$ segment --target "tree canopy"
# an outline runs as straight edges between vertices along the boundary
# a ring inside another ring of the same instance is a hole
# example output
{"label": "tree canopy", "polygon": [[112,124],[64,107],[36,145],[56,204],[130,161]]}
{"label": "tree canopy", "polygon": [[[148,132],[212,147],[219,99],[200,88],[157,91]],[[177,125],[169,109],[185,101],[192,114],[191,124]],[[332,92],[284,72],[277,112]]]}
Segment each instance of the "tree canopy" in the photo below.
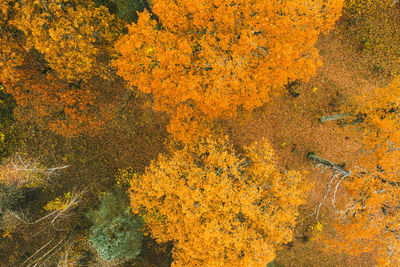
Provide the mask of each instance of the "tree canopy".
{"label": "tree canopy", "polygon": [[400,266],[400,78],[398,70],[400,55],[400,0],[29,0],[0,0],[0,266],[9,266],[224,266]]}
{"label": "tree canopy", "polygon": [[157,161],[153,162],[144,175],[132,180],[130,189],[131,205],[133,212],[141,214],[152,235],[160,242],[175,241],[173,253],[175,266],[220,265],[241,266],[266,264],[274,260],[276,248],[281,244],[291,241],[293,228],[295,224],[299,206],[305,201],[306,193],[310,187],[300,172],[294,171],[283,172],[277,168],[274,153],[269,144],[264,140],[247,147],[244,161],[238,157],[226,138],[214,138],[210,136],[198,143],[189,145],[180,150],[173,151],[170,157],[160,155]]}
{"label": "tree canopy", "polygon": [[[314,46],[320,33],[325,33],[332,28],[340,13],[342,0],[318,1],[280,1],[268,0],[256,1],[252,0],[230,1],[190,1],[184,0],[176,1],[154,0],[152,7],[152,14],[146,11],[140,14],[137,22],[128,27],[129,32],[117,42],[116,47],[121,56],[114,62],[119,74],[133,86],[146,93],[152,93],[155,109],[182,117],[182,106],[188,105],[197,112],[210,119],[225,116],[232,116],[240,109],[251,110],[267,102],[271,94],[279,91],[289,80],[306,80],[315,75],[317,67],[320,63],[317,50]],[[178,127],[171,126],[169,129],[173,134]],[[183,120],[172,119],[172,123],[182,123]],[[193,116],[189,112],[188,121]]]}
{"label": "tree canopy", "polygon": [[105,7],[95,8],[92,2],[85,0],[72,2],[63,0],[51,1],[26,1],[0,0],[0,7],[1,20],[0,81],[5,87],[8,93],[12,94],[18,105],[16,110],[20,119],[36,121],[60,134],[68,136],[75,136],[84,132],[94,132],[110,117],[112,99],[108,97],[107,92],[109,84],[103,79],[109,79],[112,72],[109,62],[116,54],[112,44],[121,36],[122,22],[109,13]]}

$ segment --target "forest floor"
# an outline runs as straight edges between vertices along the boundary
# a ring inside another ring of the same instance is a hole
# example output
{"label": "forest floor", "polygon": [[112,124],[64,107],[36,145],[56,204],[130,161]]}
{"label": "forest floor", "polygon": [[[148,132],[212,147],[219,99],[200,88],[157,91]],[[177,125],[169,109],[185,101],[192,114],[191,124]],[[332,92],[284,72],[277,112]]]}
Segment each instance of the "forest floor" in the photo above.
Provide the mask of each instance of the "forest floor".
{"label": "forest floor", "polygon": [[[277,164],[284,170],[292,169],[305,172],[306,180],[313,185],[308,196],[307,204],[302,207],[292,242],[284,245],[277,252],[277,259],[273,262],[287,266],[333,266],[374,266],[373,254],[365,254],[354,256],[347,255],[334,251],[321,252],[322,245],[318,238],[318,234],[328,235],[338,211],[343,205],[346,197],[343,184],[339,186],[336,196],[336,209],[332,204],[333,193],[331,191],[319,212],[319,225],[324,228],[319,232],[314,230],[318,222],[315,212],[325,195],[333,173],[329,169],[324,171],[306,156],[311,152],[334,163],[343,164],[346,170],[352,170],[359,162],[362,149],[361,138],[361,128],[357,125],[340,125],[335,121],[320,123],[319,118],[323,115],[341,114],[346,106],[351,106],[352,99],[366,93],[373,88],[387,84],[388,80],[379,67],[374,64],[371,56],[364,52],[356,40],[353,25],[346,25],[345,19],[340,19],[337,29],[321,37],[317,45],[321,60],[316,76],[307,81],[294,86],[297,96],[287,90],[278,95],[272,96],[271,101],[249,113],[241,114],[238,118],[221,120],[219,125],[224,133],[228,134],[236,150],[241,154],[244,146],[265,138],[270,142],[276,153]],[[14,234],[0,245],[0,266],[6,257],[13,258],[8,262],[18,262],[17,257],[23,255],[23,260],[60,232],[60,236],[74,227],[82,229],[81,236],[88,229],[87,220],[83,215],[96,206],[102,193],[114,190],[116,186],[116,177],[120,170],[131,167],[134,172],[141,174],[158,155],[168,151],[169,136],[166,130],[168,115],[154,111],[150,97],[144,94],[138,94],[125,103],[123,95],[126,91],[126,86],[121,78],[121,84],[113,84],[104,88],[109,88],[109,97],[121,100],[120,112],[108,122],[103,131],[95,136],[82,136],[78,138],[64,138],[34,125],[29,122],[19,123],[21,139],[25,141],[18,150],[46,161],[46,166],[70,166],[58,176],[51,177],[48,187],[27,190],[26,204],[31,206],[25,210],[44,212],[42,208],[50,201],[69,192],[80,189],[85,191],[85,197],[76,214],[62,224],[66,230],[49,228],[38,238],[32,226],[32,233],[26,230]],[[142,251],[137,266],[170,266],[172,261],[172,244],[159,244],[148,236],[144,240]]]}
{"label": "forest floor", "polygon": [[[292,169],[305,171],[307,180],[315,185],[309,194],[307,203],[300,212],[299,220],[294,233],[294,240],[278,251],[275,262],[289,266],[374,266],[373,255],[349,256],[332,251],[321,252],[321,245],[316,238],[311,227],[316,225],[317,221],[314,212],[323,199],[332,175],[329,169],[322,173],[315,163],[307,159],[307,153],[312,152],[323,158],[335,163],[346,163],[345,168],[349,170],[358,163],[361,148],[360,131],[357,125],[340,126],[336,121],[321,123],[318,119],[323,115],[339,114],[354,96],[362,95],[372,88],[385,84],[386,78],[374,71],[368,56],[360,52],[356,44],[347,37],[345,26],[339,25],[339,29],[321,37],[317,45],[322,63],[317,71],[317,75],[309,80],[298,85],[295,89],[298,93],[297,98],[288,92],[273,97],[270,102],[248,114],[243,114],[236,119],[224,120],[221,125],[225,133],[229,134],[230,138],[238,152],[246,145],[262,138],[269,140],[276,152],[278,163],[283,169]],[[65,161],[76,161],[76,167],[67,171],[71,173],[70,187],[74,185],[77,172],[81,177],[92,177],[98,181],[84,181],[87,187],[98,184],[104,184],[98,188],[91,189],[96,195],[101,188],[106,188],[114,182],[109,176],[115,176],[118,170],[132,166],[136,172],[142,173],[152,160],[156,159],[157,155],[166,151],[165,141],[168,135],[165,129],[168,119],[162,114],[152,111],[151,101],[144,96],[135,98],[107,130],[95,138],[72,140],[62,146],[62,153],[67,158],[70,153],[81,157]],[[169,266],[171,259],[171,244],[156,244],[152,239],[146,239],[141,257],[143,266]],[[324,233],[328,232],[337,211],[331,204],[332,193],[330,193],[320,211],[319,220],[324,226]],[[339,209],[345,196],[342,185],[337,190],[336,205]],[[85,173],[87,169],[97,173]]]}
{"label": "forest floor", "polygon": [[[368,56],[360,52],[356,44],[347,37],[345,25],[339,25],[337,30],[321,37],[317,45],[322,63],[317,71],[317,75],[309,80],[298,85],[295,89],[299,94],[296,98],[288,92],[273,97],[270,102],[248,114],[242,114],[238,118],[222,121],[221,126],[228,135],[239,153],[244,146],[264,137],[269,140],[276,152],[278,163],[283,169],[292,169],[305,171],[308,182],[313,183],[314,187],[309,193],[307,205],[301,210],[293,241],[278,251],[275,262],[289,266],[374,266],[373,255],[349,256],[332,251],[321,252],[321,245],[316,238],[311,227],[316,225],[317,221],[314,212],[324,197],[332,174],[328,169],[323,173],[321,168],[317,168],[315,163],[307,159],[307,153],[312,152],[323,158],[335,163],[345,163],[345,169],[351,170],[359,160],[361,147],[360,128],[356,125],[341,126],[335,121],[320,123],[319,118],[323,115],[339,114],[354,96],[362,95],[372,88],[385,84],[386,78],[375,71]],[[113,166],[113,172],[133,165],[135,172],[142,173],[152,160],[157,158],[158,154],[165,152],[167,134],[164,127],[169,120],[162,114],[152,111],[151,102],[145,97],[138,97],[128,105],[122,116],[103,135],[96,137],[97,149],[88,148],[96,158],[100,155],[107,155],[108,165]],[[157,244],[150,239],[145,243],[142,257],[146,266],[168,266],[171,260],[170,248],[169,244]],[[324,233],[328,232],[345,196],[343,186],[339,186],[336,197],[336,210],[331,203],[332,191],[320,209],[319,221],[324,227]]]}
{"label": "forest floor", "polygon": [[[234,120],[225,121],[224,126],[236,147],[241,147],[264,137],[268,139],[275,149],[279,164],[284,168],[288,169],[305,170],[309,182],[314,183],[314,187],[310,193],[308,204],[301,213],[295,235],[295,240],[279,252],[276,262],[289,266],[373,266],[372,255],[350,256],[338,254],[333,251],[324,253],[320,251],[321,245],[313,239],[311,227],[317,223],[316,216],[312,214],[324,198],[332,173],[328,170],[322,173],[322,168],[317,168],[315,163],[307,159],[308,152],[313,152],[323,158],[335,163],[345,163],[345,168],[349,170],[356,165],[359,159],[361,146],[360,137],[360,129],[355,125],[340,126],[337,121],[319,122],[319,118],[324,115],[340,114],[343,107],[349,104],[349,100],[355,96],[364,94],[367,90],[385,84],[385,78],[378,73],[374,72],[367,56],[357,51],[357,46],[347,39],[344,26],[339,26],[339,30],[333,31],[329,34],[321,37],[317,46],[323,63],[319,68],[315,77],[306,82],[300,84],[296,89],[299,94],[297,98],[288,93],[277,96],[269,103],[254,111],[250,115]],[[321,208],[319,221],[328,228],[337,212],[331,203],[332,191]],[[336,206],[340,208],[341,200],[344,196],[343,186],[338,188],[336,199]]]}

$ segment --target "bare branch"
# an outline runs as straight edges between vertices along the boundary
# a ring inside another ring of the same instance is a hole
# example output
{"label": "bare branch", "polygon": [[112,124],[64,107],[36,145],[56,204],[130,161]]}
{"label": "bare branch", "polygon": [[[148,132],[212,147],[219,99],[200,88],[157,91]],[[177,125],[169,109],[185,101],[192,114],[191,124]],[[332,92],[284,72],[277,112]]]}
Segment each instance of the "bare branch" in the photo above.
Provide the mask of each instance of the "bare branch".
{"label": "bare branch", "polygon": [[336,185],[335,188],[332,200],[332,204],[334,208],[336,208],[335,204],[336,194],[337,191],[339,186],[341,183],[347,176],[344,175]]}
{"label": "bare branch", "polygon": [[0,168],[0,172],[3,180],[7,183],[14,184],[21,186],[29,182],[33,182],[41,184],[46,182],[46,180],[51,181],[51,176],[56,175],[58,171],[65,169],[69,167],[69,165],[59,166],[48,168],[41,165],[38,159],[22,158],[20,154],[10,158],[2,164]]}
{"label": "bare branch", "polygon": [[331,177],[330,181],[327,188],[326,192],[323,199],[320,203],[316,211],[312,213],[312,215],[316,213],[316,219],[318,222],[319,214],[320,210],[328,195],[330,191],[331,186],[334,180],[338,175],[339,174],[333,174]]}
{"label": "bare branch", "polygon": [[24,223],[24,224],[31,225],[36,224],[44,220],[53,216],[54,216],[52,220],[51,219],[51,224],[53,224],[56,220],[58,218],[62,216],[65,216],[65,213],[70,210],[73,206],[75,206],[81,201],[81,197],[86,191],[87,190],[83,190],[78,193],[72,193],[72,197],[68,200],[68,204],[60,210],[55,210],[44,216],[32,222],[28,220],[24,219],[23,219],[15,213],[13,211],[11,214],[20,221]]}

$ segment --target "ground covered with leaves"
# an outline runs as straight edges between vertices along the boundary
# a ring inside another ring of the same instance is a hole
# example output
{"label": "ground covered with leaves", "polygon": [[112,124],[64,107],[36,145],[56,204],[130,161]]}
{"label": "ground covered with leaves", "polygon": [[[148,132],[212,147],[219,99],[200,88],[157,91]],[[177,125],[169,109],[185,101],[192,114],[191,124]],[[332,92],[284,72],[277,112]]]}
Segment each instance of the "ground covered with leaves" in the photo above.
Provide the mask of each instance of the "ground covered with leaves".
{"label": "ground covered with leaves", "polygon": [[[285,6],[287,14],[301,10],[307,15],[297,20],[279,20],[278,9],[268,1],[238,1],[244,5],[203,5],[182,0],[180,6],[170,1],[121,1],[117,0],[31,1],[0,0],[0,41],[0,130],[0,264],[6,266],[139,266],[256,266],[260,264],[278,266],[396,266],[400,249],[400,230],[395,223],[399,216],[399,171],[396,166],[400,158],[396,145],[400,141],[398,68],[400,31],[399,25],[400,3],[353,0],[333,1],[323,8],[314,0],[315,9],[307,9],[301,3]],[[247,29],[261,24],[265,16],[278,23],[266,27],[272,35]],[[321,117],[342,114],[341,118],[323,122]],[[235,24],[235,16],[247,17]],[[259,91],[261,83],[269,90]],[[208,31],[206,26],[220,31]]]}

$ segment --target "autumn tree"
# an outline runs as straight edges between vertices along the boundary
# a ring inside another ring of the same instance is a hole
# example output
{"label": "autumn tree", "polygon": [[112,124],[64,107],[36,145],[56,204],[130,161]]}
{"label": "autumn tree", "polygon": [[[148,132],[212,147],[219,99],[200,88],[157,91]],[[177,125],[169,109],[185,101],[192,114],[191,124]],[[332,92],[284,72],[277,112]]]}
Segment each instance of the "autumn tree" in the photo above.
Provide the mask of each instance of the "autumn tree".
{"label": "autumn tree", "polygon": [[[318,1],[280,1],[268,0],[256,1],[252,0],[230,1],[190,1],[184,0],[176,1],[152,0],[151,15],[147,10],[139,15],[138,22],[131,25],[128,33],[116,45],[117,50],[121,53],[121,57],[114,62],[119,74],[133,86],[146,93],[152,93],[155,109],[182,117],[178,110],[185,106],[210,119],[237,114],[238,109],[251,110],[267,102],[271,93],[276,93],[290,80],[306,80],[315,74],[317,67],[320,63],[317,50],[314,46],[320,33],[324,33],[332,28],[341,11],[342,0]],[[173,133],[179,131],[181,120],[173,119],[169,131]],[[189,113],[188,120],[194,120]]]}
{"label": "autumn tree", "polygon": [[70,81],[75,81],[86,80],[92,75],[96,74],[105,75],[108,65],[106,60],[99,57],[110,56],[114,53],[112,45],[115,39],[118,37],[121,26],[107,10],[105,7],[101,7],[95,8],[92,1],[84,0],[67,1],[63,0],[51,1],[18,1],[15,3],[16,15],[10,23],[17,27],[26,37],[25,47],[28,51],[32,46],[43,55],[50,68],[56,71],[59,76],[64,77]]}
{"label": "autumn tree", "polygon": [[118,87],[112,80],[113,69],[108,63],[115,55],[113,44],[118,37],[122,28],[122,23],[109,13],[105,7],[95,8],[92,2],[88,0],[66,1],[62,0],[52,1],[26,1],[0,0],[0,8],[1,16],[0,23],[1,28],[0,37],[1,41],[0,60],[0,81],[9,93],[13,95],[18,105],[16,112],[18,119],[33,120],[61,134],[72,136],[86,131],[93,132],[97,129],[109,118],[112,111],[111,89],[118,97]]}
{"label": "autumn tree", "polygon": [[173,257],[175,266],[236,266],[265,265],[274,259],[276,249],[282,244],[291,241],[293,228],[298,214],[298,208],[305,200],[310,184],[305,181],[303,175],[296,171],[281,171],[277,168],[274,153],[267,141],[256,142],[245,148],[247,152],[244,158],[239,158],[226,138],[214,138],[210,136],[198,143],[194,143],[172,152],[170,156],[160,155],[157,161],[154,161],[142,176],[132,179],[130,191],[132,211],[143,216],[146,226],[154,238],[160,242],[174,241]]}
{"label": "autumn tree", "polygon": [[356,99],[358,105],[354,112],[365,115],[359,125],[362,131],[363,148],[361,160],[358,167],[353,170],[352,174],[343,181],[347,195],[346,204],[340,212],[333,235],[326,240],[329,249],[334,249],[350,254],[357,254],[363,252],[372,252],[378,254],[376,259],[380,266],[396,266],[400,264],[400,229],[399,225],[400,213],[400,171],[398,163],[400,162],[400,121],[399,117],[400,99],[400,80],[397,78],[388,86],[371,90],[369,94]]}

